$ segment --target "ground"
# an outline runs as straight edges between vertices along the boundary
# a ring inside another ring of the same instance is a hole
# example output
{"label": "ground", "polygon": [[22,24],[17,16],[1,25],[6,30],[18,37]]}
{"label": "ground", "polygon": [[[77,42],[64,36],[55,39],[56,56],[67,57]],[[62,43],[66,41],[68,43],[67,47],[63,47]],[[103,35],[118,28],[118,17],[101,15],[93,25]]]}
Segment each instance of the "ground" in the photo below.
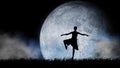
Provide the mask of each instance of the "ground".
{"label": "ground", "polygon": [[77,67],[81,68],[81,66],[84,67],[88,66],[86,67],[92,66],[97,67],[101,66],[100,67],[103,65],[105,65],[112,66],[110,65],[119,66],[120,64],[120,60],[116,59],[117,60],[107,60],[109,59],[104,60],[98,59],[100,60],[68,60],[70,59],[66,60],[56,60],[52,61],[48,60],[50,61],[46,60],[25,60],[23,59],[19,60],[7,60],[5,61],[1,60],[0,63],[1,67],[2,65],[6,66],[10,66],[19,67],[23,66],[23,67],[27,66],[27,68],[30,66],[31,67],[35,67],[33,68],[37,67],[41,68],[39,67],[49,67],[49,68],[53,67],[51,68],[56,67],[54,68],[63,67],[61,68],[65,67],[69,68],[67,67],[72,67],[76,68]]}

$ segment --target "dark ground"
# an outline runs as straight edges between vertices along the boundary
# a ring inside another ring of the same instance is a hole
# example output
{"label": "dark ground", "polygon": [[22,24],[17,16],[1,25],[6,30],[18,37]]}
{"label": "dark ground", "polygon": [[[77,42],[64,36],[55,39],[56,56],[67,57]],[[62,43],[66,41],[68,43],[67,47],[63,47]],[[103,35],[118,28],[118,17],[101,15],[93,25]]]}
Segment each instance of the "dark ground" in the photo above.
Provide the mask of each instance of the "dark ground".
{"label": "dark ground", "polygon": [[24,67],[28,66],[26,67],[40,67],[38,68],[43,67],[41,68],[49,67],[49,68],[53,67],[51,68],[56,67],[54,68],[63,67],[61,68],[66,67],[68,68],[71,67],[77,68],[76,67],[80,68],[83,67],[87,67],[92,66],[93,67],[97,67],[97,68],[102,66],[105,67],[103,65],[111,66],[115,66],[113,67],[118,66],[120,65],[120,60],[115,59],[117,60],[107,60],[109,59],[104,60],[98,59],[100,60],[56,60],[52,61],[48,60],[26,60],[22,59],[20,60],[8,60],[4,61],[2,60],[0,61],[0,65],[4,65],[3,64],[6,66],[7,66],[22,67],[20,66]]}

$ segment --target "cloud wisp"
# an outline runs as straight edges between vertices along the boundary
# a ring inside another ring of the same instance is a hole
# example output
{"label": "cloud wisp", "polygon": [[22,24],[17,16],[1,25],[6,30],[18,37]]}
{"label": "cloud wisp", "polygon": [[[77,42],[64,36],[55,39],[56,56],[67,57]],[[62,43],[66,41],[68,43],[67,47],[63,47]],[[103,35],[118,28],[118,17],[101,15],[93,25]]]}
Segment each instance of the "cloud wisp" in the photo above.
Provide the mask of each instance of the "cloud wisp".
{"label": "cloud wisp", "polygon": [[35,44],[35,42],[27,40],[30,42],[27,44],[23,41],[17,36],[14,36],[14,37],[7,34],[2,34],[4,35],[0,35],[0,59],[2,60],[17,59],[40,59],[41,55],[42,57],[40,50],[40,48],[38,47],[36,47],[34,46],[38,44]]}
{"label": "cloud wisp", "polygon": [[120,57],[120,41],[119,37],[109,36],[111,37],[103,37],[105,38],[98,41],[96,41],[96,47],[97,45],[96,52],[96,58],[109,59],[119,59]]}

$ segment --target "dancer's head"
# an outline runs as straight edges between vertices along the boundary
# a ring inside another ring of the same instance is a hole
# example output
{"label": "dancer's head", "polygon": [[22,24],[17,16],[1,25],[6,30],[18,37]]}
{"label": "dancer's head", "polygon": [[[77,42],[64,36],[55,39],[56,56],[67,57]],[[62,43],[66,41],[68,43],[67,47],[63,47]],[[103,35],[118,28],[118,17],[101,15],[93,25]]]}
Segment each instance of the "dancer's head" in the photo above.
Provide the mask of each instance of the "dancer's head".
{"label": "dancer's head", "polygon": [[77,26],[74,26],[74,31],[78,30],[77,29]]}

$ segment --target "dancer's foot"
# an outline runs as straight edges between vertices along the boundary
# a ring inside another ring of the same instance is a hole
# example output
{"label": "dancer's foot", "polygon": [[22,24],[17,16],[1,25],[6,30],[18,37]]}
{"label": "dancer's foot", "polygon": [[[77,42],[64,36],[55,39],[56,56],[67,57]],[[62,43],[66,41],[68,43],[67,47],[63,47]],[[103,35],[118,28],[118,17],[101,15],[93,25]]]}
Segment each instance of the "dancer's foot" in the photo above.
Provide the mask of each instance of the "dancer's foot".
{"label": "dancer's foot", "polygon": [[65,45],[65,49],[67,50],[67,45]]}

